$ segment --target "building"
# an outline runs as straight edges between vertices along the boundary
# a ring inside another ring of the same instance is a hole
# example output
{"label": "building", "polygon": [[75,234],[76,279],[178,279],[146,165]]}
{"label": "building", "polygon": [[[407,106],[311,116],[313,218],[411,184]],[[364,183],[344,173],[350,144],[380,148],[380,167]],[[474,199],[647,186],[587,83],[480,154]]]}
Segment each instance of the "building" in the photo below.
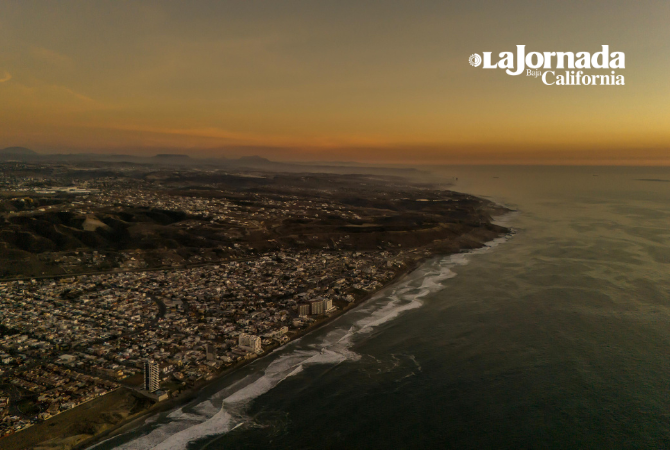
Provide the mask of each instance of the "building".
{"label": "building", "polygon": [[298,307],[298,312],[299,316],[304,317],[308,316],[310,313],[310,305],[308,304],[299,304]]}
{"label": "building", "polygon": [[1,391],[0,394],[0,418],[2,418],[8,414],[9,408],[9,401],[10,401],[9,397],[2,397],[3,393]]}
{"label": "building", "polygon": [[64,354],[60,356],[59,355],[59,359],[65,363],[73,363],[77,358],[76,356],[67,354]]}
{"label": "building", "polygon": [[257,336],[243,333],[239,335],[239,347],[244,350],[259,353],[262,351],[261,342],[261,337]]}
{"label": "building", "polygon": [[210,343],[209,343],[205,345],[205,347],[206,357],[207,361],[215,361],[216,359],[216,353],[214,345]]}
{"label": "building", "polygon": [[152,393],[159,390],[160,386],[159,369],[159,364],[153,361],[146,360],[144,364],[144,390]]}
{"label": "building", "polygon": [[328,312],[334,309],[332,299],[324,299],[323,302],[323,308],[325,312]]}
{"label": "building", "polygon": [[168,399],[169,397],[168,392],[160,390],[157,390],[157,391],[149,393],[143,394],[147,397],[157,402],[160,402]]}
{"label": "building", "polygon": [[311,314],[316,315],[323,314],[324,312],[324,304],[323,300],[318,300],[310,302],[311,308]]}

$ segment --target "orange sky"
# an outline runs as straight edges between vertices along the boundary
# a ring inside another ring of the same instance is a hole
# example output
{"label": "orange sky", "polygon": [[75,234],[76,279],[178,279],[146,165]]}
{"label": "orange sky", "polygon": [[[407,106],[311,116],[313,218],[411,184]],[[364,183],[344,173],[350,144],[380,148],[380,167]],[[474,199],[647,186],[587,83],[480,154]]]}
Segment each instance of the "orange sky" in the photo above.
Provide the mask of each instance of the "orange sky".
{"label": "orange sky", "polygon": [[[256,154],[279,160],[351,160],[379,162],[632,164],[670,164],[670,26],[670,1],[541,1],[386,2],[230,1],[173,2],[69,1],[49,2],[20,0],[0,2],[0,147],[22,145],[43,152],[188,153],[194,156],[236,156]],[[625,87],[555,87],[525,76],[508,76],[503,71],[469,67],[468,58],[471,53],[516,51],[516,44],[525,44],[529,51],[599,51],[602,43],[626,54]]]}

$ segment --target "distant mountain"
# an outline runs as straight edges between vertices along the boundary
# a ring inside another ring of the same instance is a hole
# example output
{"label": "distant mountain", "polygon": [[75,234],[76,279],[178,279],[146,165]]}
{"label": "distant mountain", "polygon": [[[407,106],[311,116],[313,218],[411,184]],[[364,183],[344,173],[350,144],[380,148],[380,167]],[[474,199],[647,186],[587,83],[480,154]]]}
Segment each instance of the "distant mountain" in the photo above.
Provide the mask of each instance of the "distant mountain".
{"label": "distant mountain", "polygon": [[265,158],[258,156],[243,156],[238,159],[238,162],[242,163],[263,164],[272,163],[271,161]]}
{"label": "distant mountain", "polygon": [[190,159],[190,156],[185,154],[158,154],[154,156],[154,158],[159,159]]}
{"label": "distant mountain", "polygon": [[105,162],[113,164],[127,163],[132,164],[167,166],[212,166],[222,168],[249,169],[253,170],[296,173],[303,172],[353,174],[370,174],[404,176],[410,175],[415,176],[422,171],[409,167],[387,167],[364,164],[349,161],[343,162],[334,161],[320,162],[285,162],[273,161],[256,155],[252,156],[244,156],[236,159],[223,157],[213,158],[204,158],[192,157],[187,154],[157,154],[153,156],[144,156],[128,154],[71,153],[49,154],[41,154],[24,147],[8,147],[0,151],[0,161],[15,161],[53,163],[53,162],[77,164],[99,162]]}
{"label": "distant mountain", "polygon": [[30,149],[23,147],[8,147],[0,150],[0,156],[15,156],[19,157],[24,156],[22,157],[30,156],[34,157],[39,155],[38,153]]}
{"label": "distant mountain", "polygon": [[125,154],[109,154],[107,155],[103,155],[104,158],[115,160],[126,160],[137,159],[138,157],[133,155]]}

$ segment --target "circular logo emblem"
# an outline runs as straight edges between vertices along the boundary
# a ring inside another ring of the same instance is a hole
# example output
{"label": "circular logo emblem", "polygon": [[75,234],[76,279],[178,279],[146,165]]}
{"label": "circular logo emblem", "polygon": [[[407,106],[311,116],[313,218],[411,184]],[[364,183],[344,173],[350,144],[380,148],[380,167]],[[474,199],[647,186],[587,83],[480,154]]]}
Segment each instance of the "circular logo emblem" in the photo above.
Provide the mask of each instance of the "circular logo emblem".
{"label": "circular logo emblem", "polygon": [[472,54],[469,58],[469,62],[471,66],[476,67],[477,67],[481,64],[482,60],[480,56],[481,55],[474,53],[476,54]]}

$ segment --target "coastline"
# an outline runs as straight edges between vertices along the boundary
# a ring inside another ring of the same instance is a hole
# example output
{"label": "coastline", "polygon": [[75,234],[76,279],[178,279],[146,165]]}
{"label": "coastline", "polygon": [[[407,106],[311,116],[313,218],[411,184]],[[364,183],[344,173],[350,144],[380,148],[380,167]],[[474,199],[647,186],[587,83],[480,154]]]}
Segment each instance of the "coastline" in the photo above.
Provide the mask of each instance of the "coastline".
{"label": "coastline", "polygon": [[[511,230],[505,227],[501,227],[504,231],[495,232],[490,230],[491,234],[483,240],[479,236],[466,242],[451,251],[440,251],[438,243],[433,243],[430,248],[416,249],[416,258],[408,259],[404,267],[396,271],[395,275],[378,289],[357,299],[346,307],[337,311],[292,335],[289,341],[282,345],[273,346],[252,359],[239,362],[225,369],[208,380],[189,388],[176,397],[157,403],[109,428],[71,447],[72,450],[84,450],[132,430],[138,426],[148,417],[156,414],[183,406],[195,399],[201,390],[235,373],[246,366],[270,355],[275,351],[283,348],[292,342],[327,325],[366,302],[383,290],[400,282],[423,264],[426,260],[437,257],[444,257],[485,247],[487,243],[504,236],[511,235]],[[465,235],[461,238],[472,237]]]}
{"label": "coastline", "polygon": [[[127,418],[118,424],[73,446],[71,450],[84,450],[131,430],[147,417],[162,412],[183,406],[194,400],[201,390],[234,374],[244,367],[268,356],[274,352],[285,347],[289,344],[327,325],[366,302],[382,290],[399,282],[415,270],[426,260],[439,255],[433,254],[413,260],[402,269],[397,271],[395,276],[376,291],[369,293],[350,304],[347,308],[341,309],[309,326],[297,332],[283,345],[270,348],[252,359],[239,362],[217,374],[211,379],[189,388],[178,396],[155,404],[133,416]],[[121,389],[130,389],[125,387]]]}
{"label": "coastline", "polygon": [[[18,449],[37,448],[44,450],[66,449],[81,450],[89,448],[139,427],[147,417],[181,407],[196,399],[201,390],[234,374],[245,366],[265,357],[310,333],[334,321],[348,312],[355,309],[388,287],[398,283],[422,265],[426,260],[440,256],[444,257],[485,247],[491,241],[510,234],[511,230],[503,226],[491,224],[493,226],[471,231],[453,240],[437,240],[428,245],[408,251],[402,267],[397,268],[394,275],[378,289],[365,294],[327,316],[321,318],[309,326],[292,333],[289,341],[281,345],[273,345],[254,358],[238,362],[216,374],[210,379],[202,381],[183,391],[180,395],[146,407],[142,405],[139,411],[132,413],[138,404],[147,400],[136,400],[141,397],[130,386],[123,386],[116,390],[127,398],[135,398],[135,405],[116,406],[113,420],[109,418],[108,410],[100,407],[109,401],[108,394],[88,403],[91,414],[85,417],[86,426],[83,432],[76,418],[82,414],[83,409],[75,408],[5,438],[10,447]],[[35,442],[35,438],[27,439],[22,436],[42,433],[46,427],[54,426],[59,421],[59,425],[55,430],[61,429],[66,430],[62,435],[50,436],[46,439]],[[18,438],[22,442],[31,442],[28,447],[9,442]]]}

